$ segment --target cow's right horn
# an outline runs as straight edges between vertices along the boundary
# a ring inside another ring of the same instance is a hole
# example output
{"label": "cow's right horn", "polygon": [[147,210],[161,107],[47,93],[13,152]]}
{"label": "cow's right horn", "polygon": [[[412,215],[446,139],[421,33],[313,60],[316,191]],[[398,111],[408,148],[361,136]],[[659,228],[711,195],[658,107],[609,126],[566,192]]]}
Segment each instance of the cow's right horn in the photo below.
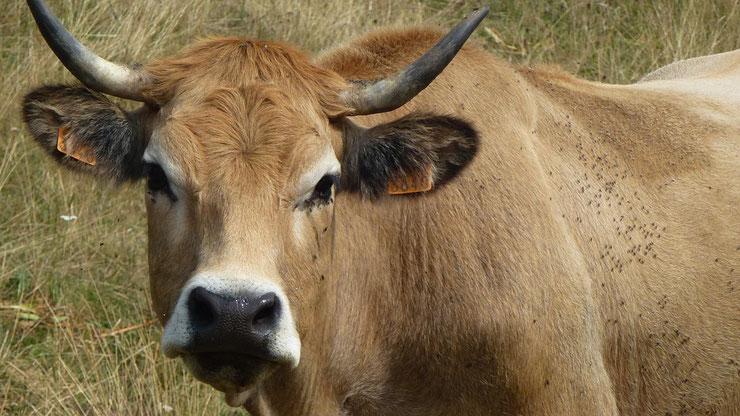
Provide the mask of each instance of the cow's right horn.
{"label": "cow's right horn", "polygon": [[474,10],[465,20],[456,26],[427,52],[408,66],[391,76],[368,84],[360,83],[342,93],[342,98],[345,104],[351,109],[348,115],[364,115],[391,111],[400,107],[417,95],[433,81],[451,61],[477,26],[488,13],[489,7],[483,7]]}
{"label": "cow's right horn", "polygon": [[49,9],[43,0],[27,0],[28,5],[35,19],[41,33],[52,50],[68,70],[87,87],[93,90],[119,97],[139,101],[144,101],[141,92],[142,87],[146,82],[145,76],[140,71],[107,61],[92,52],[83,45],[68,31],[64,27]]}

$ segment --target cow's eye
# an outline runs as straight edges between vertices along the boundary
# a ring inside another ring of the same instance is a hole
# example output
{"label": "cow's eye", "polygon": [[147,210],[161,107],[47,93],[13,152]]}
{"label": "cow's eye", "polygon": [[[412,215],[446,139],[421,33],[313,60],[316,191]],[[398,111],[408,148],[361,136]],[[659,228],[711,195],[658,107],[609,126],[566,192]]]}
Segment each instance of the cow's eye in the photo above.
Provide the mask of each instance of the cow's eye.
{"label": "cow's eye", "polygon": [[332,193],[334,185],[338,182],[338,176],[330,174],[322,177],[316,185],[311,196],[308,200],[312,203],[324,203],[324,204],[332,202]]}
{"label": "cow's eye", "polygon": [[152,192],[165,192],[169,195],[172,195],[166,175],[163,170],[158,164],[152,163],[145,163],[145,170],[147,177],[147,182],[148,190]]}

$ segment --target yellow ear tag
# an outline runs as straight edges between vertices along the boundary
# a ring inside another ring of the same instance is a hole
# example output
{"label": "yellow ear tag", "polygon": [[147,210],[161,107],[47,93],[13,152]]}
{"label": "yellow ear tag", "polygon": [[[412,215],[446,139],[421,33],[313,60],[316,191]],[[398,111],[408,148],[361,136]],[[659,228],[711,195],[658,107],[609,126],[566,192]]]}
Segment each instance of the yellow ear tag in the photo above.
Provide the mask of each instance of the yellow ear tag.
{"label": "yellow ear tag", "polygon": [[57,149],[61,152],[77,160],[92,166],[96,166],[96,159],[94,155],[88,151],[88,149],[83,145],[73,146],[70,142],[70,135],[65,137],[67,130],[66,126],[59,129],[58,136]]}
{"label": "yellow ear tag", "polygon": [[433,176],[432,167],[428,166],[424,172],[419,172],[416,174],[394,179],[389,182],[389,194],[394,195],[426,192],[432,189],[433,183]]}

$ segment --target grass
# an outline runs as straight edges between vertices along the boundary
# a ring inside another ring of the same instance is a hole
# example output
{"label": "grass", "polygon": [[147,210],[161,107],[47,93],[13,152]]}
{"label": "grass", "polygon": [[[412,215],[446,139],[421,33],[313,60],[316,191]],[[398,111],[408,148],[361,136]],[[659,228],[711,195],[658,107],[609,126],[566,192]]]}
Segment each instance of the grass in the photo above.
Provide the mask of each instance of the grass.
{"label": "grass", "polygon": [[[145,220],[141,185],[116,188],[56,168],[32,143],[20,122],[19,103],[24,93],[39,84],[74,81],[42,42],[24,2],[11,0],[0,19],[0,202],[0,414],[232,414],[215,391],[194,381],[178,362],[165,360],[158,347],[161,329],[150,322],[153,316],[148,296]],[[577,1],[499,0],[491,3],[491,13],[474,36],[496,55],[515,64],[551,63],[592,80],[619,83],[633,82],[648,72],[674,60],[740,48],[740,2],[736,0],[694,1]],[[448,27],[473,7],[470,2],[427,0],[336,0],[270,1],[206,0],[170,1],[148,0],[58,0],[49,2],[68,28],[93,50],[116,62],[141,62],[175,52],[197,38],[210,34],[237,34],[290,41],[313,53],[342,43],[377,26],[426,23]],[[75,221],[63,221],[61,215],[77,215]]]}

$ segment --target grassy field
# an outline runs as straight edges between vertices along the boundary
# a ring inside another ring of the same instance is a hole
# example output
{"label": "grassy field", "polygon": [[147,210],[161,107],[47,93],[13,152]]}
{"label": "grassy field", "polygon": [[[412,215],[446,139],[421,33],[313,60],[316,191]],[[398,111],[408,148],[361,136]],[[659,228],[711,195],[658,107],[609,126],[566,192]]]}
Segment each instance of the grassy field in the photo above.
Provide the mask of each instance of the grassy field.
{"label": "grassy field", "polygon": [[[194,381],[178,362],[166,361],[159,350],[160,327],[153,324],[148,294],[144,206],[141,185],[117,188],[60,170],[35,148],[20,121],[19,103],[24,93],[43,83],[74,82],[42,41],[22,0],[5,0],[0,21],[0,313],[0,414],[232,414],[218,393]],[[491,13],[474,36],[492,53],[515,64],[554,63],[585,78],[615,83],[633,82],[648,72],[674,60],[740,48],[740,0],[691,1],[667,0],[648,2],[634,0],[586,1],[492,0]],[[480,2],[424,0],[300,0],[181,0],[55,0],[49,3],[69,29],[93,50],[114,61],[133,63],[176,52],[195,39],[210,34],[234,34],[291,41],[312,53],[342,43],[377,26],[424,23],[447,27]],[[72,221],[61,220],[62,215],[78,217]]]}

